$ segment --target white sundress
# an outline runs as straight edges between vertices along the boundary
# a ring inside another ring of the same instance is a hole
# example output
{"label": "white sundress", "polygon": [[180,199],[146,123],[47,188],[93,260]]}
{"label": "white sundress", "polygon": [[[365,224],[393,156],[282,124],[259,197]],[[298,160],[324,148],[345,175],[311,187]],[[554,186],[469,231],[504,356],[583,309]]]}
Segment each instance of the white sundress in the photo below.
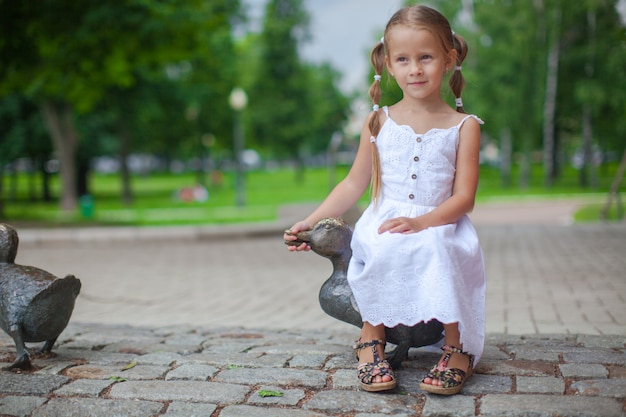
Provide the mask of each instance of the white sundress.
{"label": "white sundress", "polygon": [[417,233],[407,234],[378,233],[377,229],[385,220],[401,216],[416,217],[432,210],[452,195],[460,128],[468,118],[474,118],[482,124],[482,120],[473,115],[466,116],[458,125],[445,129],[432,129],[423,134],[416,134],[411,127],[397,124],[389,117],[388,108],[383,107],[387,117],[376,139],[382,170],[382,184],[378,207],[370,204],[356,224],[351,244],[353,253],[348,270],[348,282],[353,292],[363,320],[375,325],[382,324],[390,328],[402,324],[410,326],[435,319],[443,323],[458,322],[464,351],[474,354],[476,364],[482,355],[485,335],[485,273],[482,252],[476,232],[468,216],[464,216],[455,223],[426,229]]}

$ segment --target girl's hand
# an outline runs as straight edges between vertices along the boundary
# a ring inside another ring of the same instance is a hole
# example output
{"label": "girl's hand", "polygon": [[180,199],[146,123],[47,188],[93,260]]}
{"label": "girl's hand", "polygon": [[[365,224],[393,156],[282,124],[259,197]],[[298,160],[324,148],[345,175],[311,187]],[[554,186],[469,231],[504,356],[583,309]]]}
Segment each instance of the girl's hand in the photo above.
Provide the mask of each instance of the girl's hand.
{"label": "girl's hand", "polygon": [[292,226],[291,228],[285,231],[283,237],[289,251],[309,251],[311,248],[305,241],[298,245],[295,241],[299,240],[297,239],[297,233],[302,231],[311,230],[312,228],[308,223],[304,221],[300,221]]}
{"label": "girl's hand", "polygon": [[421,222],[419,217],[415,218],[401,217],[397,217],[385,221],[378,229],[378,233],[381,234],[386,232],[393,233],[404,233],[402,234],[416,233],[426,228]]}

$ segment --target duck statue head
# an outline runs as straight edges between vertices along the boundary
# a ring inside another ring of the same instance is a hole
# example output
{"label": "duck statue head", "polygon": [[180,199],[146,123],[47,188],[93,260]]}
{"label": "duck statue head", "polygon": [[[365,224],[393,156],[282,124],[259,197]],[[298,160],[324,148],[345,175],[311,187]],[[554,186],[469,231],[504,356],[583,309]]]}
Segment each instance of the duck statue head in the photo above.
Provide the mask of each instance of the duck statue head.
{"label": "duck statue head", "polygon": [[[285,244],[298,246],[305,241],[315,253],[328,259],[332,262],[333,270],[331,275],[323,284],[319,293],[319,301],[322,308],[329,315],[339,320],[359,327],[363,325],[362,319],[352,292],[347,281],[347,270],[352,253],[350,245],[352,234],[350,226],[341,218],[326,218],[321,220],[310,230],[296,233],[297,240],[291,241],[286,241]],[[419,323],[413,326],[398,325],[394,328],[385,328],[387,341],[396,345],[396,349],[389,353],[387,358],[393,367],[397,367],[401,365],[402,360],[406,358],[411,347],[418,347],[431,345],[439,342],[442,338],[443,325],[435,320],[425,323]]]}
{"label": "duck statue head", "polygon": [[15,263],[19,241],[17,232],[12,226],[0,223],[0,328],[12,338],[16,347],[16,360],[3,370],[26,369],[32,367],[25,343],[45,342],[40,353],[50,353],[55,342],[68,323],[74,308],[76,298],[81,290],[81,281],[72,275],[59,278],[43,270],[30,266],[24,266]]}

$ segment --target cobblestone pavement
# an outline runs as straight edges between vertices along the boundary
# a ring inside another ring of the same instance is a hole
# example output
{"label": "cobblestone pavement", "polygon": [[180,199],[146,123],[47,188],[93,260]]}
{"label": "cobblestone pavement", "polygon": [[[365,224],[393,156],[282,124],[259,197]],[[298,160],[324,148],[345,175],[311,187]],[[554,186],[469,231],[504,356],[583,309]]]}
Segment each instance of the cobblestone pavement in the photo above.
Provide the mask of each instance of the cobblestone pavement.
{"label": "cobblestone pavement", "polygon": [[[398,373],[399,385],[392,393],[369,394],[357,389],[354,355],[350,348],[359,330],[326,316],[319,307],[316,292],[331,272],[330,262],[313,254],[291,254],[284,249],[279,231],[290,223],[272,225],[216,228],[36,230],[19,231],[21,240],[17,263],[40,267],[60,276],[73,272],[84,283],[71,323],[58,340],[53,358],[35,358],[35,370],[26,373],[0,372],[0,416],[196,416],[227,417],[338,416],[345,417],[428,416],[626,416],[626,223],[567,226],[571,206],[536,208],[544,216],[517,216],[513,206],[479,207],[473,215],[485,253],[488,279],[487,341],[485,355],[460,395],[444,398],[425,394],[419,390],[419,380],[441,355],[435,347],[413,349]],[[0,334],[0,362],[11,363],[16,352],[10,337]]]}

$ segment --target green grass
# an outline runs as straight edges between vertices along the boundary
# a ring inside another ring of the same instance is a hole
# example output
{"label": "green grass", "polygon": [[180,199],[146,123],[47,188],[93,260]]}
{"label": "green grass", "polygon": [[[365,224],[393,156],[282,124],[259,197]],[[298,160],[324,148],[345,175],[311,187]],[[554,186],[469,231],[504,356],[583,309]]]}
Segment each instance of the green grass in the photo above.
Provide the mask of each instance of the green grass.
{"label": "green grass", "polygon": [[[164,225],[213,224],[270,221],[276,219],[280,207],[287,204],[320,203],[330,190],[330,178],[327,168],[315,168],[306,170],[304,182],[296,183],[294,171],[287,169],[249,172],[246,177],[245,206],[235,205],[234,178],[230,173],[225,173],[222,186],[208,185],[209,199],[204,202],[185,202],[173,197],[180,188],[193,186],[196,182],[196,174],[134,176],[131,181],[135,200],[128,207],[121,202],[121,184],[118,176],[104,175],[93,176],[89,181],[94,201],[92,213],[81,211],[80,207],[74,212],[64,212],[58,209],[58,201],[44,202],[32,198],[33,190],[40,190],[39,177],[23,175],[5,178],[5,221],[25,225],[55,226],[60,225]],[[595,190],[578,187],[578,173],[573,170],[565,173],[559,181],[549,188],[544,187],[540,166],[533,168],[528,187],[521,189],[517,186],[519,174],[513,171],[512,187],[504,187],[498,171],[494,168],[482,167],[480,184],[477,198],[478,202],[506,199],[522,199],[586,197],[591,203],[576,216],[576,221],[596,221],[617,167],[610,166],[599,170],[599,187]],[[59,184],[56,176],[51,183],[53,195],[59,196]],[[338,167],[335,178],[340,179],[348,172],[348,167]],[[369,196],[365,195],[361,200],[362,205],[367,204]],[[610,218],[616,218],[614,206]],[[16,190],[11,196],[9,190]]]}

